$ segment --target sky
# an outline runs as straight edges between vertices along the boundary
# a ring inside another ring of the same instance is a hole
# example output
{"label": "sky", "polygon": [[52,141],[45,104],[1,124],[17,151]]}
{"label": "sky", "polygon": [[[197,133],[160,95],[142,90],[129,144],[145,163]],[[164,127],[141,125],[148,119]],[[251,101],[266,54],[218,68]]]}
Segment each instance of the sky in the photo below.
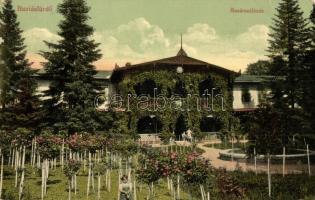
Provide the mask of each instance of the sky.
{"label": "sky", "polygon": [[[128,62],[134,64],[176,55],[180,47],[180,35],[183,34],[183,47],[189,56],[236,71],[245,70],[248,64],[255,62],[260,59],[266,59],[268,44],[268,35],[276,7],[280,0],[87,0],[90,9],[90,19],[88,23],[94,27],[95,31],[92,38],[99,42],[101,51],[103,55],[101,59],[95,63],[98,70],[112,70],[116,63],[121,66]],[[56,10],[57,6],[63,0],[12,0],[16,9],[27,47],[27,56],[36,68],[40,68],[43,59],[38,53],[42,50],[48,50],[43,41],[57,42],[60,38],[57,34],[58,30],[58,24],[62,17]],[[306,17],[310,15],[313,0],[300,0],[300,5]],[[47,8],[46,12],[24,11],[20,9],[29,7],[38,7]],[[260,12],[247,13],[232,12],[231,9],[254,9]]]}

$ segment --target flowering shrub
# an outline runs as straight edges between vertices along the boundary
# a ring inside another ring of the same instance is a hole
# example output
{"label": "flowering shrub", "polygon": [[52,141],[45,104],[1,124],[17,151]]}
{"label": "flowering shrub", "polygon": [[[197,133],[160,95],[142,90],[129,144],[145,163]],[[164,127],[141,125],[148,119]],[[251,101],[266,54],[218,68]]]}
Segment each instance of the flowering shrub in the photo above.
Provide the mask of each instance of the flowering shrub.
{"label": "flowering shrub", "polygon": [[107,145],[107,141],[106,137],[99,135],[89,135],[85,133],[81,134],[74,133],[76,134],[71,135],[66,142],[71,150],[78,152],[85,150],[87,150],[93,153],[97,150],[100,150],[102,147]]}
{"label": "flowering shrub", "polygon": [[18,147],[21,146],[28,146],[30,145],[33,138],[33,136],[32,132],[24,128],[18,128],[13,132],[12,137],[13,138],[11,142],[12,146]]}
{"label": "flowering shrub", "polygon": [[82,136],[81,136],[76,133],[72,135],[66,140],[66,143],[71,150],[75,152],[80,152],[82,150],[83,146]]}
{"label": "flowering shrub", "polygon": [[137,153],[139,148],[138,149],[138,144],[134,142],[135,141],[128,139],[130,140],[118,141],[117,140],[114,142],[112,141],[111,145],[111,149],[113,152],[120,153],[122,156],[127,157],[131,156]]}
{"label": "flowering shrub", "polygon": [[167,172],[163,162],[162,161],[163,157],[163,153],[160,151],[148,151],[146,155],[141,156],[140,161],[142,165],[137,171],[137,177],[141,182],[150,185],[148,184],[158,181],[161,177],[163,171],[166,176],[168,172],[168,170]]}
{"label": "flowering shrub", "polygon": [[69,160],[68,160],[67,164],[64,169],[64,174],[68,177],[69,181],[73,176],[77,174],[79,170],[81,165],[80,161],[75,160],[71,159]]}
{"label": "flowering shrub", "polygon": [[41,135],[42,136],[37,137],[36,141],[37,141],[39,147],[38,149],[40,154],[42,158],[47,159],[51,159],[56,157],[59,155],[62,142],[62,138],[60,136],[49,134],[51,133],[47,132]]}
{"label": "flowering shrub", "polygon": [[181,175],[187,184],[198,185],[204,183],[207,178],[208,178],[210,169],[210,165],[208,161],[200,157],[198,153],[179,154],[174,152],[172,153],[166,153],[161,151],[155,150],[144,149],[144,155],[140,158],[140,162],[142,165],[137,172],[139,180],[147,184],[158,181],[160,178]]}
{"label": "flowering shrub", "polygon": [[200,155],[196,153],[190,153],[185,155],[184,162],[182,162],[181,169],[184,180],[188,185],[197,185],[204,183],[207,178],[209,177],[210,167],[210,163],[206,160],[200,157]]}

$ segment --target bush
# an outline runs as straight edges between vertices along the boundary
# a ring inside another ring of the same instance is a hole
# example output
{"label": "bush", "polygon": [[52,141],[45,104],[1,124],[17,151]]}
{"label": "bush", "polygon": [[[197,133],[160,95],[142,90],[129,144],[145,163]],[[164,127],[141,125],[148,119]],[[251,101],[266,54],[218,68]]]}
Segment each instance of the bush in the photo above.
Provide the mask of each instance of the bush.
{"label": "bush", "polygon": [[[272,187],[272,199],[280,199],[291,200],[302,199],[308,196],[315,194],[314,188],[315,182],[315,177],[309,177],[305,174],[291,174],[284,177],[281,175],[272,175],[271,179]],[[239,186],[244,188],[248,188],[245,193],[246,197],[250,199],[265,200],[268,195],[268,189],[267,174],[259,174],[257,175],[253,172],[248,172],[246,173],[238,171],[230,173]]]}

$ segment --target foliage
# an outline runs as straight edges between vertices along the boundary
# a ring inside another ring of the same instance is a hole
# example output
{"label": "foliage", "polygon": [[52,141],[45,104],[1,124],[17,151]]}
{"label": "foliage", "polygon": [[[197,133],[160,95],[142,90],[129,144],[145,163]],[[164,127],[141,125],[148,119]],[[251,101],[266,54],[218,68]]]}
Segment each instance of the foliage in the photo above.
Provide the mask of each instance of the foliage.
{"label": "foliage", "polygon": [[44,133],[36,138],[36,141],[38,145],[38,150],[40,154],[43,159],[52,159],[58,156],[60,152],[60,148],[62,143],[62,139],[60,136],[54,135],[53,135],[49,132],[44,132]]}
{"label": "foliage", "polygon": [[57,131],[65,129],[71,134],[82,131],[94,132],[100,127],[98,115],[94,106],[94,99],[96,95],[96,91],[99,90],[99,84],[95,81],[94,76],[97,72],[93,63],[98,60],[101,56],[98,46],[95,41],[89,38],[93,35],[93,28],[88,23],[89,15],[88,17],[89,8],[85,0],[64,0],[58,7],[58,12],[63,15],[64,19],[59,24],[60,31],[57,34],[62,38],[56,43],[45,42],[51,51],[42,52],[42,56],[48,61],[44,65],[47,76],[53,78],[46,95],[52,98],[45,102],[45,107],[48,113],[46,121],[51,122],[45,126],[52,125]]}
{"label": "foliage", "polygon": [[93,169],[93,171],[97,174],[103,175],[106,171],[107,167],[106,163],[102,162],[98,163],[96,163]]}
{"label": "foliage", "polygon": [[307,22],[299,6],[298,0],[281,0],[279,4],[273,26],[270,27],[272,31],[270,35],[271,39],[269,41],[269,56],[272,60],[271,75],[284,76],[284,80],[281,79],[277,80],[277,88],[273,88],[273,92],[276,97],[276,92],[283,92],[284,94],[277,96],[277,101],[281,101],[294,109],[296,103],[300,103],[302,90],[301,81],[303,78],[303,70],[304,66],[303,61],[303,57],[310,44],[310,36]]}
{"label": "foliage", "polygon": [[[191,129],[195,135],[201,138],[205,135],[200,134],[200,122],[201,118],[209,115],[209,112],[215,115],[222,121],[223,126],[227,127],[229,115],[232,108],[232,99],[231,94],[229,91],[229,84],[227,79],[221,75],[214,72],[209,74],[199,73],[184,73],[179,75],[174,71],[169,71],[159,70],[157,71],[144,71],[126,75],[122,81],[118,83],[118,90],[120,94],[127,95],[127,94],[136,95],[137,93],[135,89],[138,84],[150,80],[154,81],[156,86],[158,87],[159,94],[165,97],[168,97],[169,103],[162,109],[155,108],[157,109],[155,111],[152,105],[154,100],[151,96],[140,105],[138,101],[130,101],[128,112],[119,113],[116,123],[116,132],[121,133],[127,133],[136,134],[137,120],[145,116],[153,114],[157,116],[163,123],[162,131],[165,138],[161,138],[165,141],[175,129],[176,121],[180,115],[184,115],[187,122],[187,128]],[[170,98],[175,92],[178,85],[178,81],[181,81],[183,86],[188,94],[199,95],[199,84],[209,78],[213,81],[213,86],[219,89],[222,94],[224,99],[224,106],[226,110],[222,111],[221,104],[221,98],[215,98],[214,111],[205,110],[200,104],[196,107],[196,97],[194,98],[179,99],[174,96]],[[183,106],[179,107],[176,102],[181,100]],[[187,110],[187,105],[190,105],[190,111]],[[114,105],[112,109],[114,110],[116,106]],[[163,103],[161,102],[161,108]],[[139,109],[140,106],[143,109]]]}
{"label": "foliage", "polygon": [[26,52],[24,43],[24,39],[22,36],[23,31],[19,28],[20,24],[17,20],[17,16],[12,4],[12,0],[5,0],[2,9],[0,16],[0,20],[1,26],[0,31],[0,35],[3,40],[1,47],[1,56],[0,60],[3,61],[0,72],[1,80],[1,97],[0,99],[2,107],[0,115],[1,124],[1,128],[9,130],[13,130],[19,127],[22,127],[30,129],[37,129],[42,116],[39,98],[35,94],[37,88],[37,84],[34,78],[36,71],[30,68],[31,64],[26,58]]}
{"label": "foliage", "polygon": [[245,72],[246,74],[253,75],[269,75],[270,73],[271,64],[270,61],[266,60],[258,60],[257,62],[249,64]]}
{"label": "foliage", "polygon": [[312,22],[311,32],[312,44],[310,48],[307,52],[305,56],[304,63],[306,67],[303,73],[303,78],[302,82],[303,90],[303,97],[302,102],[301,104],[304,109],[308,115],[306,120],[309,120],[311,126],[311,130],[308,134],[314,139],[307,141],[309,142],[311,146],[315,147],[315,135],[313,130],[315,130],[315,93],[314,94],[315,88],[315,61],[314,63],[315,57],[315,5],[313,5],[313,9],[310,18],[311,24]]}
{"label": "foliage", "polygon": [[165,177],[175,177],[178,175],[182,175],[185,184],[190,185],[197,185],[201,184],[209,177],[210,173],[210,165],[208,161],[201,158],[198,154],[194,152],[190,153],[181,153],[181,154],[173,152],[167,153],[157,150],[150,149],[146,149],[145,154],[140,159],[141,166],[137,173],[137,177],[140,181],[144,183],[149,184],[153,182],[157,182],[160,178]]}
{"label": "foliage", "polygon": [[196,153],[189,153],[184,155],[184,159],[183,162],[180,167],[181,172],[184,180],[186,184],[191,185],[197,185],[202,184],[206,181],[205,180],[209,178],[210,174],[210,163],[206,160],[200,157],[200,155]]}
{"label": "foliage", "polygon": [[125,140],[116,140],[112,145],[111,151],[117,153],[118,153],[123,157],[127,157],[127,158],[137,153],[139,149],[139,145],[133,140],[129,139]]}
{"label": "foliage", "polygon": [[171,138],[174,138],[174,134],[172,132],[165,130],[163,130],[159,135],[159,137],[161,140],[163,144],[167,144],[169,143]]}
{"label": "foliage", "polygon": [[216,187],[218,190],[219,195],[221,198],[228,199],[228,198],[235,199],[244,199],[245,193],[245,188],[240,185],[234,177],[224,170],[221,169],[216,171],[215,181],[216,183]]}
{"label": "foliage", "polygon": [[80,168],[81,164],[81,162],[76,160],[70,159],[67,162],[67,163],[64,169],[64,173],[69,180],[71,180],[72,177],[77,174]]}
{"label": "foliage", "polygon": [[283,146],[292,146],[293,144],[290,138],[293,138],[294,135],[302,135],[303,131],[303,125],[304,119],[302,111],[298,109],[284,108],[276,108],[271,105],[265,104],[267,105],[261,105],[252,115],[250,121],[251,122],[249,136],[250,143],[248,153],[253,153],[253,149],[255,146],[257,154],[267,154],[268,152],[272,154],[281,153]]}
{"label": "foliage", "polygon": [[[272,199],[285,199],[289,200],[302,199],[309,195],[314,195],[313,185],[315,184],[315,180],[314,177],[310,177],[306,174],[289,174],[284,177],[281,175],[272,175],[271,179],[272,179]],[[234,172],[230,172],[229,174],[238,186],[242,188],[251,188],[245,190],[245,194],[248,199],[258,199],[256,200],[265,199],[268,195],[268,187],[267,174],[262,173],[257,175],[253,172],[246,172],[236,171]]]}
{"label": "foliage", "polygon": [[14,138],[11,143],[12,143],[13,146],[17,147],[26,146],[30,146],[32,140],[34,136],[32,132],[24,128],[17,128],[13,133],[13,138]]}

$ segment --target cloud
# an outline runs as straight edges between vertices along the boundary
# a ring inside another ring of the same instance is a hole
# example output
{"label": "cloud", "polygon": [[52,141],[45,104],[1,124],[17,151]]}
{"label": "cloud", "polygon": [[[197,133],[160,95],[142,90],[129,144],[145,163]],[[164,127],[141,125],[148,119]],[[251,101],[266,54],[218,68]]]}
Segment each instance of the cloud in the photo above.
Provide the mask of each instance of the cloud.
{"label": "cloud", "polygon": [[[92,37],[96,42],[101,43],[99,47],[102,51],[103,57],[100,61],[96,62],[97,67],[103,69],[112,69],[116,63],[123,66],[126,62],[137,63],[176,55],[180,47],[180,34],[166,34],[162,28],[155,24],[153,24],[144,18],[137,18],[126,23],[109,30],[102,30],[96,31]],[[267,26],[262,24],[253,25],[243,32],[233,37],[227,37],[219,35],[214,27],[209,24],[203,23],[195,23],[186,29],[183,34],[183,46],[188,55],[235,71],[241,70],[245,70],[248,64],[264,58],[265,51],[268,45],[268,36],[269,30]],[[34,55],[40,51],[47,48],[43,41],[57,42],[61,37],[45,28],[33,28],[26,31],[24,35],[31,57],[38,63],[40,57]]]}
{"label": "cloud", "polygon": [[249,49],[261,52],[267,49],[268,45],[269,33],[269,28],[265,25],[255,25],[250,27],[249,27],[247,31],[239,35],[238,35],[236,39],[240,48],[245,49]]}
{"label": "cloud", "polygon": [[53,42],[57,42],[60,38],[58,35],[51,32],[48,29],[44,28],[35,27],[24,32],[23,37],[25,38],[25,42],[28,48],[28,50],[34,53],[37,53],[42,50],[46,50],[47,48],[47,47],[44,42],[44,41]]}
{"label": "cloud", "polygon": [[[265,59],[265,51],[268,45],[268,36],[269,30],[267,26],[263,25],[255,25],[250,27],[242,33],[231,38],[221,37],[217,34],[215,29],[208,24],[203,24],[197,23],[187,28],[186,32],[184,34],[184,47],[189,46],[186,50],[189,55],[206,61],[210,63],[214,64],[231,69],[237,71],[241,70],[245,70],[248,64],[256,61],[260,59]],[[194,49],[194,51],[190,51],[190,49]]]}
{"label": "cloud", "polygon": [[[93,38],[96,42],[101,43],[100,47],[102,51],[103,55],[103,59],[108,61],[107,63],[113,67],[116,63],[123,65],[127,62],[133,62],[131,63],[142,62],[149,59],[159,58],[157,57],[161,56],[165,56],[167,54],[163,54],[170,48],[170,40],[166,37],[164,32],[159,26],[152,24],[144,18],[137,18],[110,30],[99,31],[94,33]],[[98,63],[104,63],[103,61]]]}
{"label": "cloud", "polygon": [[143,18],[138,18],[131,21],[126,24],[121,25],[115,30],[113,32],[122,42],[127,43],[131,41],[132,41],[132,47],[136,49],[141,51],[145,51],[150,50],[153,46],[156,47],[165,48],[169,47],[170,43],[168,39],[167,37],[166,39],[164,32],[159,26],[155,25],[152,24],[145,19]]}
{"label": "cloud", "polygon": [[191,43],[210,43],[217,38],[216,30],[208,25],[208,24],[197,23],[188,28],[187,31],[185,34],[185,41]]}

